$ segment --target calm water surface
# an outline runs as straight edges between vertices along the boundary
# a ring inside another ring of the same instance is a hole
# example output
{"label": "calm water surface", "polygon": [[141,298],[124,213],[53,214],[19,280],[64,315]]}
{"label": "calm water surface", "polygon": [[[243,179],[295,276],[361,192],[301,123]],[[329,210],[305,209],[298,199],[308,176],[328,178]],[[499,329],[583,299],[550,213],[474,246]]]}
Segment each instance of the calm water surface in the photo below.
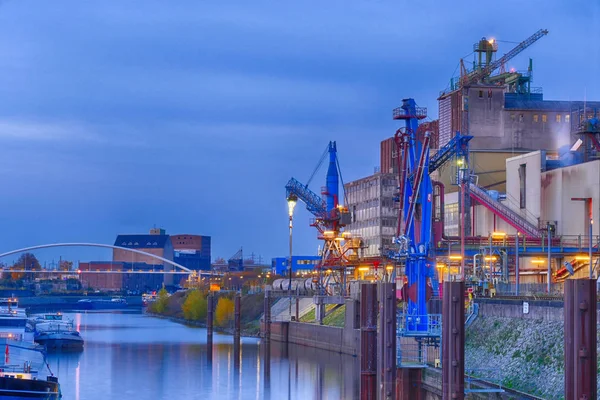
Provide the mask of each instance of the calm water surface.
{"label": "calm water surface", "polygon": [[206,329],[188,327],[166,320],[149,317],[138,313],[77,313],[67,315],[73,318],[85,341],[85,350],[81,353],[50,354],[48,358],[52,370],[59,378],[64,400],[193,399],[308,399],[334,400],[345,399],[358,399],[359,381],[359,358],[292,345],[287,349],[277,343],[272,343],[269,353],[259,339],[242,338],[239,363],[235,362],[232,336],[215,334],[214,338],[212,363],[207,356]]}

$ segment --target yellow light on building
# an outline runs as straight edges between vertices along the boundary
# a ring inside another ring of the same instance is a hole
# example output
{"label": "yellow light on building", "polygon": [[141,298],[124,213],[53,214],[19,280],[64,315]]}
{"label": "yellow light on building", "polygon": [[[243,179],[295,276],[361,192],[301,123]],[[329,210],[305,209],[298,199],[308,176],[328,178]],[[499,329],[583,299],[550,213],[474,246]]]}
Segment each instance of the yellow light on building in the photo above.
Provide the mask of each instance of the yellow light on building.
{"label": "yellow light on building", "polygon": [[487,256],[483,259],[486,261],[495,261],[496,259],[496,257],[494,256]]}
{"label": "yellow light on building", "polygon": [[437,265],[436,263],[436,268],[441,269],[445,268],[446,266],[445,264],[439,263]]}
{"label": "yellow light on building", "polygon": [[546,262],[546,260],[542,259],[532,259],[531,262],[533,264],[545,264]]}
{"label": "yellow light on building", "polygon": [[581,255],[579,255],[575,257],[575,260],[578,261],[589,261],[589,256]]}
{"label": "yellow light on building", "polygon": [[492,232],[492,237],[505,237],[506,235],[506,233],[504,232]]}
{"label": "yellow light on building", "polygon": [[387,267],[386,265],[386,269],[387,271],[391,271],[395,268],[393,266],[389,265]]}
{"label": "yellow light on building", "polygon": [[448,258],[451,260],[462,260],[462,256],[460,255],[450,255]]}
{"label": "yellow light on building", "polygon": [[363,266],[364,267],[360,267],[359,266],[358,271],[364,272],[369,271],[369,267]]}

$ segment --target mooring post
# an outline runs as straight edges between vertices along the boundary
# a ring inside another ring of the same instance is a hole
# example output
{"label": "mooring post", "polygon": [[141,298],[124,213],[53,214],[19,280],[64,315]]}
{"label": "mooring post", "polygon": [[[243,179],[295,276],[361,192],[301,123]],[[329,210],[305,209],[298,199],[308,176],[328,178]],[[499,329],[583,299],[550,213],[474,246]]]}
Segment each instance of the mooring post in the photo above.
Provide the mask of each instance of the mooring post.
{"label": "mooring post", "polygon": [[212,293],[207,296],[207,355],[209,360],[212,360],[213,334],[214,306],[214,297]]}
{"label": "mooring post", "polygon": [[361,362],[360,400],[376,400],[377,392],[376,384],[377,348],[377,286],[374,284],[361,284]]}
{"label": "mooring post", "polygon": [[454,282],[450,281],[445,281],[443,285],[443,304],[442,329],[442,400],[464,400],[464,384],[465,370],[464,366],[465,320],[465,285],[463,281]]}
{"label": "mooring post", "polygon": [[565,394],[565,400],[597,399],[597,303],[596,280],[592,279],[566,279],[564,289],[564,349],[565,366],[564,370]]}
{"label": "mooring post", "polygon": [[266,290],[264,300],[264,317],[263,315],[264,323],[264,338],[267,343],[270,341],[271,323],[271,309],[270,294],[270,290]]}
{"label": "mooring post", "polygon": [[377,365],[381,368],[378,374],[380,380],[379,384],[380,390],[380,399],[385,400],[395,400],[396,370],[397,366],[396,347],[396,304],[395,283],[378,283],[379,295],[380,316],[379,320],[380,326],[378,344],[378,351],[379,359]]}
{"label": "mooring post", "polygon": [[241,332],[241,295],[242,294],[238,293],[235,295],[234,302],[234,340],[238,341],[239,343]]}
{"label": "mooring post", "polygon": [[240,342],[241,332],[241,293],[237,292],[234,298],[234,372],[239,373],[240,364],[241,362],[240,358],[241,354]]}

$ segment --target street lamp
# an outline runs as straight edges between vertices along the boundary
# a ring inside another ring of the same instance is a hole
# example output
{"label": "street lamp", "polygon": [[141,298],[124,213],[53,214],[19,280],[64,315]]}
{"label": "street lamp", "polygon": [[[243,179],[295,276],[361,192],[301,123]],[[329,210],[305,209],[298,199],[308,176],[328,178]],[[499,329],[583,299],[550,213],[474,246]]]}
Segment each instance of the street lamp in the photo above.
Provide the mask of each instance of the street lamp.
{"label": "street lamp", "polygon": [[289,225],[289,260],[288,264],[289,274],[289,284],[288,288],[289,300],[289,314],[291,320],[292,300],[291,288],[292,284],[292,241],[293,215],[295,207],[297,203],[298,197],[292,193],[288,195],[287,201],[288,205]]}

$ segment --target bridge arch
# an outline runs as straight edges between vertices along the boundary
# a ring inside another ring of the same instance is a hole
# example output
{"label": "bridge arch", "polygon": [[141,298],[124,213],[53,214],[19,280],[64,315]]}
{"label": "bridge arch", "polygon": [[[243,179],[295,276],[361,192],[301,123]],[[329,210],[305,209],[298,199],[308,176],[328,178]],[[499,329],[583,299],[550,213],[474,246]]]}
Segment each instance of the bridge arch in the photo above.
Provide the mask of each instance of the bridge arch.
{"label": "bridge arch", "polygon": [[182,265],[173,261],[167,259],[150,253],[135,249],[112,245],[95,243],[72,242],[74,243],[58,243],[37,245],[10,251],[0,254],[0,258],[19,253],[40,249],[60,247],[95,247],[117,249],[123,250],[151,257],[169,264],[186,272],[192,273],[193,271]]}

